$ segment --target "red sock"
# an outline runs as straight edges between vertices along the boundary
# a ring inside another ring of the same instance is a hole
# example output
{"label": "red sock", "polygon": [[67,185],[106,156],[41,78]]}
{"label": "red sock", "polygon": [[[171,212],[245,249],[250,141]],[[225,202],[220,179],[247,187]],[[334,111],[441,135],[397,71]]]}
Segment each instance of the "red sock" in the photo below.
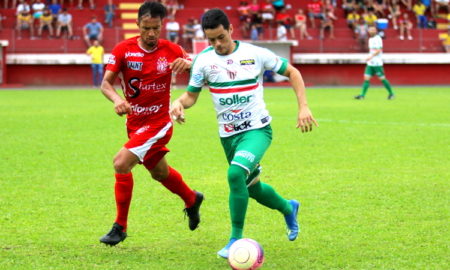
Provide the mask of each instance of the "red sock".
{"label": "red sock", "polygon": [[187,208],[192,206],[195,202],[196,197],[196,193],[188,187],[188,186],[183,180],[181,174],[176,171],[176,170],[169,166],[169,173],[168,178],[160,182],[165,186],[165,187],[173,193],[176,194],[182,198],[185,203],[185,205]]}
{"label": "red sock", "polygon": [[130,204],[132,196],[133,184],[133,177],[131,172],[126,174],[120,174],[116,173],[115,176],[116,180],[115,185],[115,195],[117,211],[117,216],[115,222],[124,227],[124,231],[126,231],[128,214]]}

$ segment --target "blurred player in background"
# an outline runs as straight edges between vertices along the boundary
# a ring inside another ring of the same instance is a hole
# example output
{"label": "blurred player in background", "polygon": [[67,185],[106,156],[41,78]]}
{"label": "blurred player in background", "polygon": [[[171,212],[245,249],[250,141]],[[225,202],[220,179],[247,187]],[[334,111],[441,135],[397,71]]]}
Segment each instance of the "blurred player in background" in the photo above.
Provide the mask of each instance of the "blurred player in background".
{"label": "blurred player in background", "polygon": [[387,90],[389,94],[387,99],[391,100],[394,99],[395,95],[389,82],[386,78],[384,73],[382,56],[383,44],[381,37],[377,35],[377,31],[376,27],[372,26],[368,30],[370,37],[368,42],[369,46],[369,55],[366,60],[367,63],[364,74],[364,81],[361,93],[353,98],[360,100],[364,99],[370,85],[370,80],[373,75],[376,75],[380,79]]}
{"label": "blurred player in background", "polygon": [[[113,162],[115,171],[115,195],[117,210],[117,217],[110,232],[100,238],[101,242],[110,245],[115,245],[124,240],[126,235],[128,212],[132,196],[133,183],[132,168],[137,164],[143,164],[155,180],[161,182],[167,189],[181,197],[185,205],[185,211],[189,219],[189,228],[195,231],[200,221],[199,209],[204,195],[189,188],[177,171],[168,165],[164,155],[170,150],[165,147],[172,135],[173,124],[169,114],[170,98],[170,84],[172,72],[182,72],[190,69],[191,61],[185,52],[180,46],[165,40],[159,39],[163,19],[167,12],[165,7],[157,2],[146,2],[139,8],[137,25],[140,31],[140,35],[121,42],[114,49],[108,63],[101,88],[104,95],[114,103],[114,110],[120,116],[127,114],[127,120],[126,124],[129,140],[120,150],[115,157]],[[113,86],[117,76],[121,81],[125,100],[117,93]]]}
{"label": "blurred player in background", "polygon": [[212,9],[203,15],[202,27],[211,45],[197,56],[192,67],[188,90],[172,103],[171,115],[179,122],[184,122],[184,109],[189,108],[195,104],[199,96],[202,86],[207,82],[212,96],[219,123],[219,134],[229,165],[227,176],[230,190],[229,199],[229,205],[232,227],[229,243],[217,253],[220,257],[227,258],[230,246],[238,239],[242,238],[245,219],[249,197],[253,198],[259,203],[269,208],[277,210],[284,215],[285,220],[288,230],[288,238],[291,242],[296,239],[299,231],[297,220],[297,215],[300,203],[295,200],[285,200],[269,185],[258,180],[261,169],[259,164],[264,154],[272,141],[271,117],[266,109],[263,94],[262,75],[264,70],[272,70],[289,78],[296,95],[298,104],[297,126],[304,132],[312,131],[312,124],[317,124],[312,115],[307,103],[304,84],[300,72],[288,63],[286,59],[280,58],[270,51],[250,44],[232,40],[231,36],[233,29],[226,14],[220,9]]}

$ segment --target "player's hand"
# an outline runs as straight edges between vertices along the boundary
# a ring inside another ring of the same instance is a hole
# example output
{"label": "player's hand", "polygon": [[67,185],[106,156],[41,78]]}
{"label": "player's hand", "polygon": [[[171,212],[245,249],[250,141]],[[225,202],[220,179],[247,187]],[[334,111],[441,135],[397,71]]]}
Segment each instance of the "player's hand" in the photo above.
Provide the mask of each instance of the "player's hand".
{"label": "player's hand", "polygon": [[317,127],[318,127],[318,123],[317,122],[314,118],[309,108],[308,107],[305,107],[301,108],[299,113],[298,116],[297,128],[300,128],[302,132],[307,132],[312,131],[312,128],[313,124]]}
{"label": "player's hand", "polygon": [[131,107],[131,105],[125,100],[120,100],[114,103],[114,109],[116,113],[120,116],[125,115],[123,114],[128,114],[132,112]]}
{"label": "player's hand", "polygon": [[182,73],[190,70],[192,62],[186,59],[182,58],[178,58],[173,61],[173,62],[169,64],[169,67],[173,72],[178,73]]}
{"label": "player's hand", "polygon": [[177,123],[182,124],[185,122],[184,111],[184,106],[177,100],[175,100],[172,104],[170,110],[170,114],[172,119],[177,122]]}

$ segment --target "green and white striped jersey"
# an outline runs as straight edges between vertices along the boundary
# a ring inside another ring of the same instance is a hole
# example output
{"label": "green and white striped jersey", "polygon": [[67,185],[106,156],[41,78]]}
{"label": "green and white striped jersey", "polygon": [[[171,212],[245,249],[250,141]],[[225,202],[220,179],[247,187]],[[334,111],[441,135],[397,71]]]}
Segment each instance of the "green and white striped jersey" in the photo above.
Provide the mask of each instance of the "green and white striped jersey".
{"label": "green and white striped jersey", "polygon": [[212,47],[208,47],[197,56],[192,65],[188,91],[195,92],[200,92],[203,85],[207,84],[211,93],[217,116],[220,137],[228,137],[246,131],[263,127],[267,125],[271,122],[271,117],[268,112],[263,98],[263,74],[265,70],[271,70],[280,74],[284,73],[288,64],[287,60],[276,55],[272,51],[244,42],[236,41],[236,48],[230,55],[218,55]]}
{"label": "green and white striped jersey", "polygon": [[[383,43],[382,38],[378,35],[374,35],[376,36],[370,37],[368,43],[369,51],[370,55],[374,54],[375,51],[379,49],[383,50]],[[372,66],[383,66],[382,52],[379,53],[379,54],[375,56],[369,61],[368,61],[367,65]]]}

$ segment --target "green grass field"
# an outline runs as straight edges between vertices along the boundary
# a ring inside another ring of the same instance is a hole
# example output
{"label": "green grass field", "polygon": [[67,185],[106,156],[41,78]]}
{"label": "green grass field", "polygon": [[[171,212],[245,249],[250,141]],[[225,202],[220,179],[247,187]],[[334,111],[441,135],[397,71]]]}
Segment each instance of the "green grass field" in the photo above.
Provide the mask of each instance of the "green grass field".
{"label": "green grass field", "polygon": [[[302,231],[296,242],[286,241],[283,215],[250,202],[244,236],[257,240],[264,248],[266,256],[265,269],[449,269],[450,239],[450,88],[396,88],[397,100],[386,101],[386,92],[380,88],[371,88],[365,101],[352,100],[359,88],[309,89],[308,96],[310,106],[320,126],[311,133],[303,134],[295,129],[296,109],[294,94],[288,89],[268,89],[264,95],[273,118],[274,140],[262,163],[264,168],[262,180],[271,184],[286,198],[296,198],[302,202],[300,216]],[[135,185],[129,220],[129,239],[113,248],[99,244],[98,238],[110,229],[115,215],[112,157],[126,140],[124,120],[113,113],[112,105],[97,90],[28,90],[12,91],[6,90],[0,93],[0,269],[229,269],[226,261],[214,255],[228,241],[229,229],[226,172],[226,161],[218,139],[215,118],[209,94],[205,90],[197,105],[188,111],[186,125],[176,125],[167,161],[181,172],[190,186],[205,193],[206,199],[202,209],[202,223],[198,230],[190,232],[183,214],[182,201],[151,179],[143,167],[134,169]],[[173,95],[178,96],[182,91],[175,91]]]}

